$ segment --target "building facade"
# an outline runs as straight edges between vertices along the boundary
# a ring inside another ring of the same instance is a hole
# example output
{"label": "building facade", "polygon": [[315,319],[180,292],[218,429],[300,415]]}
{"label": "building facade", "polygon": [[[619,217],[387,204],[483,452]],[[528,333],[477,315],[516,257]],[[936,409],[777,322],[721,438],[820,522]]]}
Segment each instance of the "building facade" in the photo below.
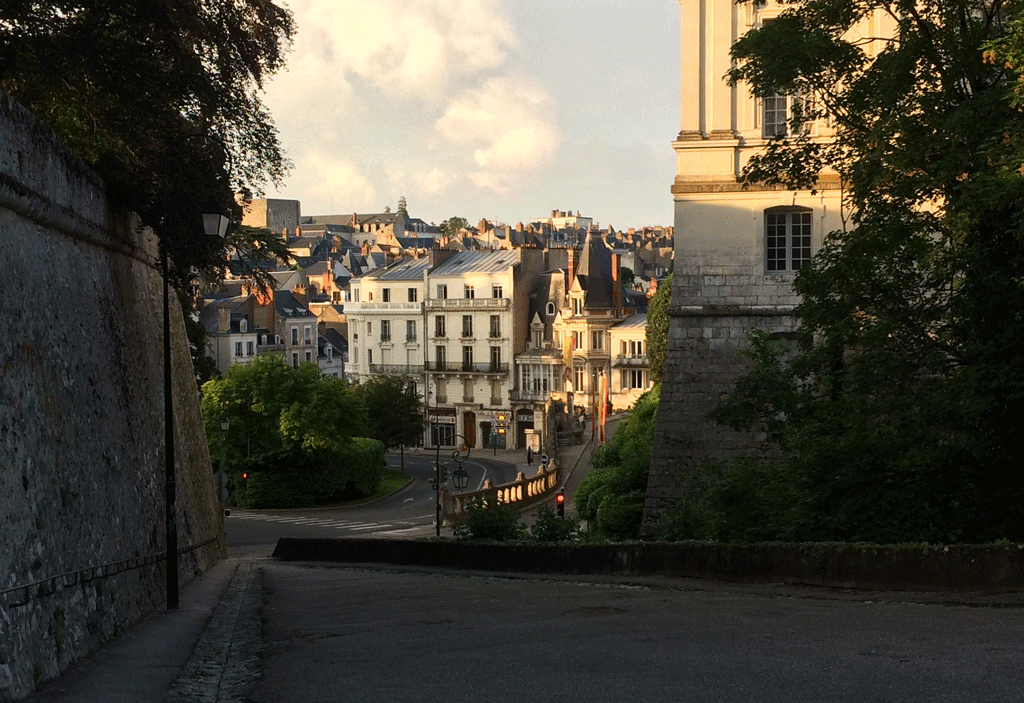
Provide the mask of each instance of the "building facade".
{"label": "building facade", "polygon": [[[791,334],[796,324],[791,314],[798,300],[792,288],[793,275],[818,249],[826,232],[843,228],[844,216],[840,184],[835,173],[823,170],[814,190],[798,191],[741,182],[743,167],[772,139],[788,136],[793,105],[807,96],[781,95],[755,99],[746,85],[729,86],[723,77],[731,67],[730,47],[740,36],[778,16],[785,6],[775,0],[762,3],[736,3],[731,0],[681,0],[681,130],[673,143],[677,159],[677,175],[673,184],[675,250],[670,329],[652,463],[644,515],[644,531],[649,533],[662,513],[690,489],[689,480],[703,464],[741,451],[762,450],[762,435],[727,431],[705,419],[747,364],[742,356],[751,330],[764,330],[782,339]],[[800,130],[812,139],[826,141],[832,136],[827,122],[800,124]],[[864,37],[885,35],[881,16],[863,30]],[[866,41],[865,50],[874,51],[878,46]]]}

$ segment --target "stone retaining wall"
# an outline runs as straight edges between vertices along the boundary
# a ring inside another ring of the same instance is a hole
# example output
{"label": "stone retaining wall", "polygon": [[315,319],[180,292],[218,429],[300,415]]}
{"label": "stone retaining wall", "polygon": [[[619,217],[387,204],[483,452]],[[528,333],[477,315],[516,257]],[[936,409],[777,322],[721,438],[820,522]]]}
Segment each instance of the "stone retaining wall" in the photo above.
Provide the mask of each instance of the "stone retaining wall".
{"label": "stone retaining wall", "polygon": [[966,546],[875,546],[840,544],[787,544],[737,545],[706,543],[644,543],[577,545],[517,545],[448,540],[313,539],[282,538],[272,556],[287,561],[328,561],[354,563],[381,563],[529,573],[592,574],[683,577],[759,583],[782,583],[871,590],[931,592],[1024,592],[1024,545]]}
{"label": "stone retaining wall", "polygon": [[[19,699],[165,601],[165,513],[162,334],[162,282],[157,268],[155,238],[129,217],[111,212],[100,180],[29,113],[0,92],[0,329],[0,510],[0,701]],[[172,304],[173,373],[178,479],[179,582],[184,583],[216,562],[224,553],[222,518],[217,508],[195,383],[181,315]]]}

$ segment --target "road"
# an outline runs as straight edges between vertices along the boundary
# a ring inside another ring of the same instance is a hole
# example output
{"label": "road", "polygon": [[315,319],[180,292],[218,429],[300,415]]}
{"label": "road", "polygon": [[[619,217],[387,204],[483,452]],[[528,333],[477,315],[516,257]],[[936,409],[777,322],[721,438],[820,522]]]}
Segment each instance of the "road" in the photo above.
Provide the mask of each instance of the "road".
{"label": "road", "polygon": [[[337,537],[361,535],[416,536],[432,533],[435,514],[435,495],[429,481],[434,475],[435,454],[429,452],[405,452],[405,472],[413,475],[413,480],[407,487],[374,503],[361,506],[294,510],[233,510],[224,520],[229,549],[235,550],[274,544],[280,537]],[[514,479],[515,467],[500,461],[494,461],[485,456],[472,456],[463,464],[470,476],[470,490],[482,487],[485,478],[497,485]],[[389,454],[387,458],[391,468],[400,468],[399,454]],[[442,453],[441,463],[452,458]]]}

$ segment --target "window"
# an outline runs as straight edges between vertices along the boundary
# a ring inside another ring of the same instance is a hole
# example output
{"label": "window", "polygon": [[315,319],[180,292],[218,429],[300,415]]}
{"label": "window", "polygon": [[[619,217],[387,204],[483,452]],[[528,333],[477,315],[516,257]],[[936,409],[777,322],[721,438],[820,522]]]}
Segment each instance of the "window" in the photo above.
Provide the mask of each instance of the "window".
{"label": "window", "polygon": [[463,402],[474,402],[474,385],[472,379],[466,379],[463,383],[464,388],[463,391]]}
{"label": "window", "polygon": [[503,290],[502,286],[498,284],[494,284],[492,287],[492,298],[497,298],[495,299],[503,298]]}
{"label": "window", "polygon": [[372,349],[368,349],[367,352],[367,363],[372,366],[373,364],[373,360]]}
{"label": "window", "polygon": [[298,356],[298,352],[293,352],[292,355],[292,364],[293,368],[297,369],[299,364]]}
{"label": "window", "polygon": [[464,315],[462,318],[462,337],[466,338],[473,337],[472,315]]}
{"label": "window", "polygon": [[583,302],[582,298],[573,298],[571,302],[572,302],[572,315],[583,315]]}
{"label": "window", "polygon": [[574,331],[571,333],[572,337],[572,348],[575,350],[583,350],[583,332],[579,331]]}
{"label": "window", "polygon": [[311,359],[311,352],[306,350],[305,355],[305,361],[310,363]]}
{"label": "window", "polygon": [[473,370],[473,346],[463,346],[462,351],[462,360],[463,370],[469,371]]}
{"label": "window", "polygon": [[298,326],[291,326],[291,341],[292,345],[298,345]]}
{"label": "window", "polygon": [[250,341],[246,343],[246,356],[250,357],[254,355],[254,342]]}
{"label": "window", "polygon": [[390,320],[382,320],[380,323],[380,335],[381,341],[390,341],[391,336],[390,333]]}
{"label": "window", "polygon": [[311,325],[304,325],[304,344],[311,344]]}
{"label": "window", "polygon": [[381,292],[382,294],[382,302],[390,302],[390,288],[383,288]]}
{"label": "window", "polygon": [[545,309],[546,315],[550,317],[553,317],[555,313],[555,306],[553,302],[548,302]]}
{"label": "window", "polygon": [[440,315],[435,317],[435,337],[442,338],[446,337],[445,322],[445,317]]}
{"label": "window", "polygon": [[237,357],[241,357],[242,355],[242,342],[236,342],[235,345],[235,352],[234,356]]}
{"label": "window", "polygon": [[406,342],[415,342],[417,339],[416,322],[412,320],[407,320]]}
{"label": "window", "polygon": [[436,346],[435,351],[436,366],[437,370],[444,370],[446,361],[446,350],[444,346]]}
{"label": "window", "polygon": [[247,332],[248,320],[244,318],[239,321],[239,332],[243,333]]}
{"label": "window", "polygon": [[599,350],[603,349],[603,343],[604,331],[591,331],[591,350]]}
{"label": "window", "polygon": [[432,442],[434,447],[441,446],[455,446],[455,426],[450,424],[436,423],[432,423]]}
{"label": "window", "polygon": [[464,298],[471,299],[475,298],[475,291],[474,286],[470,285],[464,285]]}
{"label": "window", "polygon": [[408,288],[408,302],[417,302],[418,293],[416,288]]}
{"label": "window", "polygon": [[767,272],[789,272],[796,271],[811,258],[811,238],[812,210],[805,208],[779,207],[765,210],[765,266]]}
{"label": "window", "polygon": [[[810,102],[802,98],[799,93],[790,93],[788,94],[775,94],[762,99],[763,111],[763,138],[768,139],[790,136],[793,132],[791,128],[795,110],[802,113],[810,108]],[[806,132],[811,128],[812,122],[803,122],[798,131]]]}
{"label": "window", "polygon": [[371,337],[372,335],[372,321],[367,321],[367,337]]}
{"label": "window", "polygon": [[543,344],[543,328],[538,325],[532,331],[532,336],[533,346],[536,350],[542,348]]}
{"label": "window", "polygon": [[583,367],[576,367],[574,370],[574,391],[578,393],[584,391],[584,371]]}
{"label": "window", "polygon": [[490,338],[501,338],[501,332],[500,315],[490,315]]}
{"label": "window", "polygon": [[356,288],[351,291],[351,294],[353,298],[353,302],[360,302],[360,288]]}
{"label": "window", "polygon": [[439,299],[447,299],[447,284],[438,284],[436,287],[436,297]]}
{"label": "window", "polygon": [[497,346],[490,346],[490,372],[499,372],[501,369],[501,348]]}
{"label": "window", "polygon": [[646,371],[643,369],[623,369],[621,372],[621,386],[622,390],[641,389],[646,388]]}

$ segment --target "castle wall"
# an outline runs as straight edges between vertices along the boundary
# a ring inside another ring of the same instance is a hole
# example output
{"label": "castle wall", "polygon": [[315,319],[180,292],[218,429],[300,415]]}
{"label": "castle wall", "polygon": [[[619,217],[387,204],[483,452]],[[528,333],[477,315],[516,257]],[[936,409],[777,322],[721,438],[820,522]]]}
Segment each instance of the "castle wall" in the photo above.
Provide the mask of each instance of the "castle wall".
{"label": "castle wall", "polygon": [[[0,552],[0,700],[17,700],[120,632],[149,611],[165,605],[165,512],[162,329],[162,280],[156,266],[156,237],[127,216],[115,215],[106,201],[103,184],[34,117],[0,92],[0,260],[5,264],[0,280],[0,530],[4,547]],[[182,585],[224,555],[223,520],[217,507],[198,399],[180,308],[172,302],[171,328],[177,470],[178,568]]]}

